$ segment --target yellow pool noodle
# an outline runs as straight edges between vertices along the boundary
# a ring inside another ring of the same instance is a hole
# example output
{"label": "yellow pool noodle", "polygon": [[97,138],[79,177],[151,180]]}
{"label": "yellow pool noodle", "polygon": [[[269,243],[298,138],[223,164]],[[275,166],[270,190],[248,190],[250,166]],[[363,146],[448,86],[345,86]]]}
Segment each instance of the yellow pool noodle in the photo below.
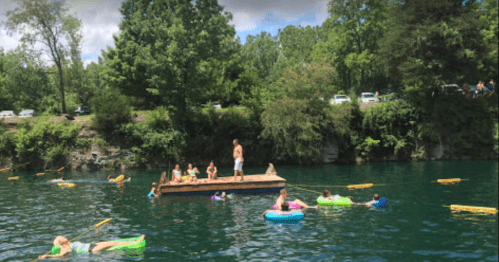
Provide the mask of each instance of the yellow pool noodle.
{"label": "yellow pool noodle", "polygon": [[371,187],[374,185],[371,183],[367,184],[364,184],[350,185],[347,186],[348,189],[359,189]]}
{"label": "yellow pool noodle", "polygon": [[450,208],[452,210],[457,210],[473,212],[492,213],[496,213],[498,212],[496,208],[482,207],[471,206],[455,205],[451,205]]}
{"label": "yellow pool noodle", "polygon": [[59,183],[56,185],[63,187],[73,187],[76,185],[73,183]]}
{"label": "yellow pool noodle", "polygon": [[17,180],[20,178],[17,176],[13,177],[9,177],[8,180]]}
{"label": "yellow pool noodle", "polygon": [[123,180],[125,176],[123,175],[121,175],[117,177],[114,181],[115,182],[119,182]]}
{"label": "yellow pool noodle", "polygon": [[440,183],[446,183],[461,182],[461,178],[452,178],[450,179],[438,179],[437,182]]}
{"label": "yellow pool noodle", "polygon": [[43,173],[37,173],[36,176],[43,176],[45,174]]}

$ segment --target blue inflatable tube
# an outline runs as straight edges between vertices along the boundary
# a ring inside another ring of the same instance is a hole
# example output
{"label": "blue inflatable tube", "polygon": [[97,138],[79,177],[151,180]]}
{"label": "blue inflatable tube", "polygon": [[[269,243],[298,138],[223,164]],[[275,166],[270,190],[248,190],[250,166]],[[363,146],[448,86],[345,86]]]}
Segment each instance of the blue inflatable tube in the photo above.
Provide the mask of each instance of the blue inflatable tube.
{"label": "blue inflatable tube", "polygon": [[381,198],[378,201],[371,204],[372,207],[381,208],[387,208],[387,202],[388,202],[387,198],[383,198],[385,197]]}
{"label": "blue inflatable tube", "polygon": [[304,214],[303,212],[295,211],[275,211],[267,213],[265,215],[266,220],[273,222],[280,223],[289,223],[298,222],[304,219]]}

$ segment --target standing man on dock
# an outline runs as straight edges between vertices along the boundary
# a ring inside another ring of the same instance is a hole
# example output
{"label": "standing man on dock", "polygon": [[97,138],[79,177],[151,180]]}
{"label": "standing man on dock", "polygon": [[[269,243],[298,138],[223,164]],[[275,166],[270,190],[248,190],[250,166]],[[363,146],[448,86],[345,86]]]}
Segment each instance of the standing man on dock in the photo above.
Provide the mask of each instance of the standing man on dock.
{"label": "standing man on dock", "polygon": [[233,156],[234,160],[235,158],[234,175],[234,182],[235,180],[236,182],[238,171],[242,179],[239,181],[244,181],[242,168],[243,162],[243,149],[241,145],[239,143],[238,139],[234,139],[233,142],[234,147]]}

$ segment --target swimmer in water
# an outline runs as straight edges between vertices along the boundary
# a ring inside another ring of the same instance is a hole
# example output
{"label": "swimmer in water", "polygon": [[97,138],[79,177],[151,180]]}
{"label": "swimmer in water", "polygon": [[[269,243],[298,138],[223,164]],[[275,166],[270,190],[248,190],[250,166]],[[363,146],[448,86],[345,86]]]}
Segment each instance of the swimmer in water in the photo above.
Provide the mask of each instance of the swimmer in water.
{"label": "swimmer in water", "polygon": [[108,182],[115,182],[115,179],[111,177],[113,176],[109,175],[107,177]]}
{"label": "swimmer in water", "polygon": [[142,235],[139,240],[133,241],[125,241],[103,242],[99,242],[95,244],[90,244],[78,242],[71,242],[66,238],[62,236],[57,236],[52,244],[62,247],[60,253],[56,255],[45,255],[39,256],[39,259],[62,257],[67,254],[72,252],[77,253],[87,253],[94,252],[103,251],[109,248],[116,246],[128,245],[138,243],[144,240],[145,236],[146,235]]}
{"label": "swimmer in water", "polygon": [[49,182],[57,182],[66,181],[64,177],[62,177],[58,179],[49,180]]}
{"label": "swimmer in water", "polygon": [[155,198],[159,196],[156,193],[157,189],[157,185],[154,181],[152,184],[152,187],[150,192],[148,196],[151,197],[155,197]]}
{"label": "swimmer in water", "polygon": [[374,194],[372,200],[368,202],[367,202],[364,204],[368,207],[371,207],[372,205],[377,203],[379,202],[379,198],[380,198],[378,194]]}
{"label": "swimmer in water", "polygon": [[[304,208],[318,208],[318,206],[311,207],[306,204],[302,201],[298,199],[294,199],[296,200],[292,202],[288,202],[289,206],[289,207],[291,210]],[[279,207],[279,208],[275,208],[279,210],[282,204],[283,203],[285,202],[285,198],[287,197],[287,191],[286,189],[282,189],[280,192],[280,195],[275,204],[274,207]]]}

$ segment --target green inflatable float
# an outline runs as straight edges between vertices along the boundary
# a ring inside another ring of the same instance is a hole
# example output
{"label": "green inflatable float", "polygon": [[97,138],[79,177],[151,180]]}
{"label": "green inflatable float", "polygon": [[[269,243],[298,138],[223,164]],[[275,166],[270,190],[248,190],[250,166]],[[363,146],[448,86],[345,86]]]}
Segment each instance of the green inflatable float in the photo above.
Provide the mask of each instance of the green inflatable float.
{"label": "green inflatable float", "polygon": [[321,196],[317,198],[317,202],[319,206],[349,206],[351,205],[350,200],[349,198],[339,196],[334,198],[334,200],[327,200],[322,196]]}
{"label": "green inflatable float", "polygon": [[[136,253],[144,250],[146,241],[144,239],[143,241],[136,243],[125,245],[112,247],[108,249],[104,250],[107,251],[117,251],[125,253]],[[53,246],[51,250],[51,254],[55,255],[59,254],[62,247],[55,245],[57,246]],[[110,241],[108,242],[123,241],[136,241],[141,237],[140,236],[136,237],[123,239],[119,239]],[[94,241],[93,243],[89,243],[92,244],[96,244]]]}

